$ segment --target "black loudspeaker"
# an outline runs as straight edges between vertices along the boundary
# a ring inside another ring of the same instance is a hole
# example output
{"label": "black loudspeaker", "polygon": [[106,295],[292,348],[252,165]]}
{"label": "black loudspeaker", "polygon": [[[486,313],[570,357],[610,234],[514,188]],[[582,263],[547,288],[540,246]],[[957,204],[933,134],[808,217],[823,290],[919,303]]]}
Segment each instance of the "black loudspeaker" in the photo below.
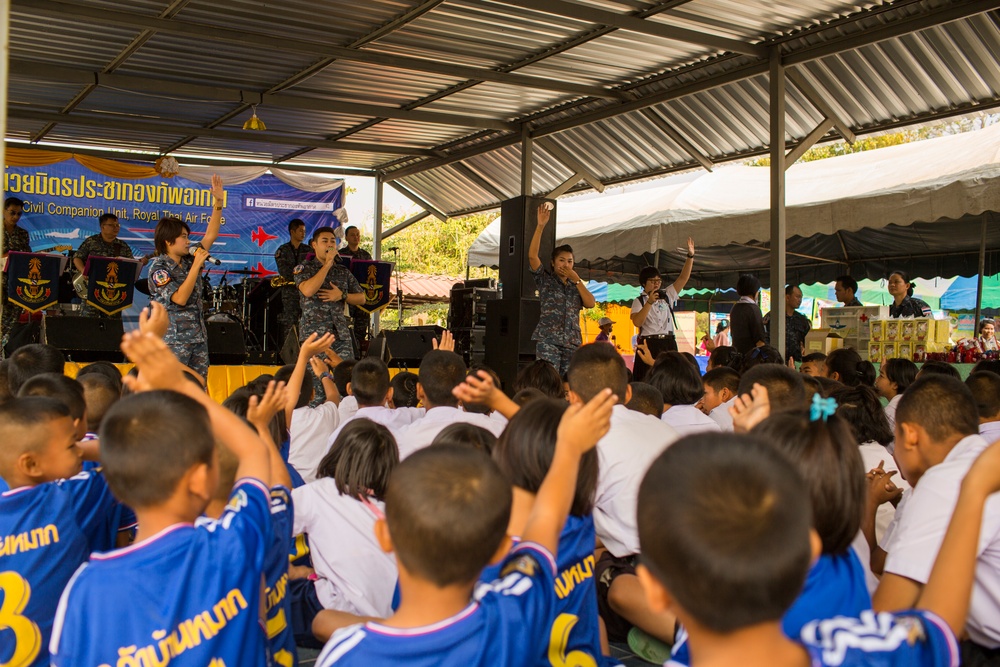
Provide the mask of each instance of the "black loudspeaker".
{"label": "black loudspeaker", "polygon": [[207,333],[209,360],[210,364],[221,365],[242,365],[247,360],[247,351],[242,326],[235,322],[207,322]]}
{"label": "black loudspeaker", "polygon": [[45,316],[42,323],[42,341],[61,350],[69,361],[79,361],[88,362],[102,360],[123,363],[124,357],[120,350],[123,333],[123,324],[121,319],[74,316],[65,316],[49,317]]}
{"label": "black loudspeaker", "polygon": [[[530,267],[527,253],[529,244],[537,226],[537,207],[544,202],[551,201],[540,197],[521,196],[501,202],[501,221],[499,266],[500,280],[503,284],[503,299],[537,298],[534,280],[530,273]],[[556,209],[552,209],[549,221],[544,230],[540,243],[539,256],[544,266],[548,266],[555,243]]]}
{"label": "black loudspeaker", "polygon": [[487,302],[487,325],[485,331],[485,363],[497,373],[507,391],[512,387],[518,371],[522,365],[535,360],[535,342],[531,338],[540,318],[540,302],[534,299],[512,300],[505,299]]}
{"label": "black loudspeaker", "polygon": [[367,355],[381,358],[388,367],[403,368],[418,368],[421,360],[425,354],[433,349],[432,340],[440,336],[439,327],[407,328],[396,330],[383,330],[371,341]]}

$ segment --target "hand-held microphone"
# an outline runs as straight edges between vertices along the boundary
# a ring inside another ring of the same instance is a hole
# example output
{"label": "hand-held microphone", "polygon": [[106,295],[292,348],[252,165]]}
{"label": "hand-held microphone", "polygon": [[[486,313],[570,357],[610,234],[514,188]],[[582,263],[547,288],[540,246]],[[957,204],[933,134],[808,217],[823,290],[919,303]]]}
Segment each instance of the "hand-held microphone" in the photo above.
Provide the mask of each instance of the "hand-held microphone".
{"label": "hand-held microphone", "polygon": [[[217,266],[221,264],[221,260],[217,259],[210,255],[205,260]],[[196,250],[202,247],[197,244],[189,247],[189,254],[193,256],[196,255]]]}

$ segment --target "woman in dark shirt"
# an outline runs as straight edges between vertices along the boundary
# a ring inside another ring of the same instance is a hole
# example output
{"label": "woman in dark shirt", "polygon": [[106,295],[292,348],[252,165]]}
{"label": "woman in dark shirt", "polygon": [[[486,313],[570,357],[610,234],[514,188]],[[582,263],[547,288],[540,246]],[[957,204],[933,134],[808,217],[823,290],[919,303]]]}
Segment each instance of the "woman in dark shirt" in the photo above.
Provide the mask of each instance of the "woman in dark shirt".
{"label": "woman in dark shirt", "polygon": [[730,331],[733,345],[740,354],[745,354],[755,348],[766,344],[766,338],[761,311],[755,300],[760,288],[759,280],[754,276],[745,273],[738,280],[736,289],[740,299],[733,307],[730,314]]}
{"label": "woman in dark shirt", "polygon": [[895,271],[890,275],[887,285],[888,292],[894,298],[894,303],[889,305],[889,313],[891,318],[910,317],[916,318],[923,317],[933,317],[933,312],[927,303],[913,296],[913,284],[906,273],[901,271]]}

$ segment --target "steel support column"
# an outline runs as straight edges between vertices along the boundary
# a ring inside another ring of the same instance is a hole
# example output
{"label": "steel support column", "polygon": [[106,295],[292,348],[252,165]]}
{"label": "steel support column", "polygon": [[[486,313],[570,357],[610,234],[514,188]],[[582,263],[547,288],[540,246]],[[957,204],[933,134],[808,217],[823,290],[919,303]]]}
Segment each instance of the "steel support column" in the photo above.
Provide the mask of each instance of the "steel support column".
{"label": "steel support column", "polygon": [[[377,260],[381,260],[382,252],[383,228],[382,230],[383,216],[383,203],[384,177],[380,172],[375,178],[373,221],[373,257]],[[381,310],[375,313],[372,319],[371,336],[373,337],[379,332]]]}
{"label": "steel support column", "polygon": [[785,122],[786,101],[784,68],[779,48],[775,47],[771,52],[769,65],[770,131],[770,272],[771,307],[770,336],[771,344],[785,355],[785,328],[784,288],[786,276],[786,225],[785,192],[786,187]]}
{"label": "steel support column", "polygon": [[982,312],[982,303],[984,287],[987,231],[987,226],[992,214],[988,211],[984,213],[981,224],[981,240],[979,250],[978,277],[974,327],[974,331],[977,335]]}
{"label": "steel support column", "polygon": [[534,149],[533,140],[529,132],[528,126],[526,124],[522,126],[521,137],[521,146],[522,152],[520,188],[520,194],[530,196],[533,192],[533,157]]}

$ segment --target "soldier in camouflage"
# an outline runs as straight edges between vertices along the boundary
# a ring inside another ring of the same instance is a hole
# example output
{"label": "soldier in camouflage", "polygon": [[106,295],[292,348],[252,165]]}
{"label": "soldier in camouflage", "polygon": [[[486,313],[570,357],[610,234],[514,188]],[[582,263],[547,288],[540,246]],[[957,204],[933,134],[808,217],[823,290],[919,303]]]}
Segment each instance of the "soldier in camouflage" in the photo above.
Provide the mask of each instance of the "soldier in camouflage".
{"label": "soldier in camouflage", "polygon": [[570,358],[582,341],[578,312],[583,308],[593,308],[596,302],[584,283],[573,269],[574,259],[572,248],[567,245],[558,246],[552,251],[551,270],[544,268],[538,254],[542,235],[551,213],[550,205],[546,201],[537,208],[537,225],[528,250],[530,268],[539,292],[541,316],[532,338],[536,343],[536,357],[550,362],[563,378],[568,371]]}
{"label": "soldier in camouflage", "polygon": [[[117,238],[120,227],[118,219],[114,214],[106,213],[99,217],[100,233],[86,238],[73,255],[73,263],[76,270],[80,275],[84,272],[88,257],[116,257],[133,258],[133,252],[129,245]],[[89,317],[121,318],[121,312],[109,316],[85,301],[82,314]],[[144,257],[140,259],[140,269],[148,262],[148,258]]]}
{"label": "soldier in camouflage", "polygon": [[149,284],[151,298],[166,307],[170,322],[164,341],[181,362],[207,379],[209,363],[206,327],[203,314],[201,270],[209,255],[208,251],[219,235],[225,195],[221,177],[212,175],[213,212],[201,242],[194,246],[195,252],[190,254],[189,226],[177,218],[165,217],[159,221],[154,236],[156,254],[149,266]]}
{"label": "soldier in camouflage", "polygon": [[310,245],[316,256],[294,268],[294,278],[301,295],[300,304],[302,314],[299,321],[299,342],[304,341],[312,332],[321,335],[333,332],[337,339],[332,347],[344,360],[354,359],[354,354],[350,329],[344,313],[344,305],[359,305],[365,302],[363,290],[355,277],[344,267],[336,263],[336,241],[333,229],[329,227],[321,227],[314,231]]}
{"label": "soldier in camouflage", "polygon": [[294,275],[295,268],[304,262],[311,249],[309,245],[304,242],[306,232],[305,223],[300,219],[294,219],[288,223],[290,241],[280,246],[274,255],[279,275],[284,283],[280,288],[282,304],[282,309],[279,321],[282,328],[281,333],[281,341],[285,340],[292,329],[297,325],[301,315],[300,300],[300,294],[295,284]]}
{"label": "soldier in camouflage", "polygon": [[[3,214],[4,234],[2,253],[5,262],[8,251],[31,252],[28,231],[16,225],[23,214],[24,201],[15,197],[8,197],[4,202]],[[7,300],[7,293],[6,272],[1,272],[0,277],[0,297],[4,302],[2,321],[0,325],[0,358],[3,358],[8,339],[12,328],[22,313],[22,309]]]}

